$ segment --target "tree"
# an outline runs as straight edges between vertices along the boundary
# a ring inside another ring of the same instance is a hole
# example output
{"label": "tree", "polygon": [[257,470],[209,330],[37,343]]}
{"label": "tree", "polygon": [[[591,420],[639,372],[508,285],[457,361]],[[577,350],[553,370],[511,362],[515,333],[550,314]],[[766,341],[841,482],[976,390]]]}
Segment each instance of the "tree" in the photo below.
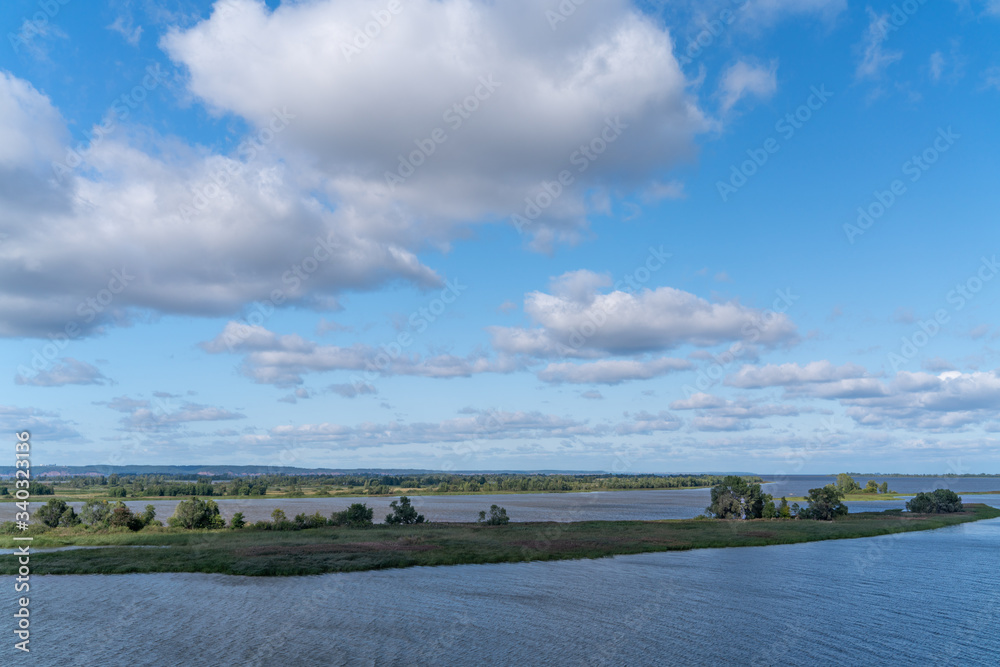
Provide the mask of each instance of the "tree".
{"label": "tree", "polygon": [[246,523],[244,516],[241,512],[235,512],[231,518],[230,523],[230,528],[235,529],[241,529],[245,527]]}
{"label": "tree", "polygon": [[946,489],[938,489],[930,493],[920,492],[911,500],[906,503],[906,510],[913,513],[946,513],[961,512],[964,508],[960,497],[953,491]]}
{"label": "tree", "polygon": [[769,519],[773,519],[778,517],[778,511],[775,503],[773,498],[768,498],[765,503],[762,513],[762,518]]}
{"label": "tree", "polygon": [[88,500],[83,506],[81,510],[80,517],[83,523],[96,527],[106,527],[110,516],[111,509],[107,501],[99,500]]}
{"label": "tree", "polygon": [[61,516],[66,510],[68,506],[64,501],[54,499],[48,501],[45,505],[35,512],[35,518],[39,520],[47,526],[54,528],[59,525]]}
{"label": "tree", "polygon": [[330,521],[332,525],[356,528],[372,526],[373,522],[374,508],[368,508],[366,504],[358,503],[352,503],[347,510],[331,513]]}
{"label": "tree", "polygon": [[786,498],[782,496],[781,502],[778,508],[778,517],[784,519],[791,518],[792,515]]}
{"label": "tree", "polygon": [[842,473],[837,476],[836,488],[846,495],[846,494],[855,493],[861,490],[860,486],[848,473]]}
{"label": "tree", "polygon": [[391,501],[390,508],[394,511],[386,516],[385,523],[390,525],[397,524],[416,524],[423,523],[425,519],[423,515],[418,514],[416,510],[411,506],[410,499],[404,495],[397,501]]}
{"label": "tree", "polygon": [[126,528],[132,531],[137,531],[142,529],[144,525],[140,516],[135,515],[124,503],[118,502],[112,511],[110,516],[109,525],[113,528],[121,527]]}
{"label": "tree", "polygon": [[216,502],[212,500],[203,501],[197,498],[179,502],[173,516],[168,519],[168,524],[173,527],[180,527],[188,529],[215,529],[224,527],[224,520],[221,516]]}
{"label": "tree", "polygon": [[866,486],[863,490],[864,493],[877,494],[879,491],[879,484],[874,480],[868,480]]}
{"label": "tree", "polygon": [[809,490],[809,506],[798,513],[798,518],[818,520],[832,520],[836,517],[848,514],[848,508],[842,502],[844,494],[838,487],[831,484],[823,487]]}
{"label": "tree", "polygon": [[477,523],[488,525],[505,525],[509,523],[509,518],[505,509],[495,504],[490,506],[489,517],[486,516],[486,511],[480,511]]}
{"label": "tree", "polygon": [[765,503],[772,498],[767,494],[763,494],[760,483],[752,483],[738,476],[728,476],[711,489],[711,504],[706,511],[715,518],[724,519],[754,519],[762,517]]}
{"label": "tree", "polygon": [[882,494],[887,494],[891,491],[889,491],[888,482],[884,482],[880,485],[879,489],[879,493]]}
{"label": "tree", "polygon": [[77,515],[72,507],[68,507],[63,513],[60,518],[60,525],[69,527],[78,526],[81,522],[79,516]]}
{"label": "tree", "polygon": [[147,504],[144,509],[144,512],[139,516],[144,526],[147,526],[153,523],[155,519],[156,513],[155,507],[151,504]]}

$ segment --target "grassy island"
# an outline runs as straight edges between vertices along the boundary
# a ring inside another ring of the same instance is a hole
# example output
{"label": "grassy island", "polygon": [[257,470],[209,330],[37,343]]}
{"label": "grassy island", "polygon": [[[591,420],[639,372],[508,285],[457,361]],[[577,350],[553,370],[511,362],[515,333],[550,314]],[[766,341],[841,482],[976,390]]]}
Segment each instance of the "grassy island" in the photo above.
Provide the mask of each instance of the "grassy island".
{"label": "grassy island", "polygon": [[[880,513],[855,513],[827,521],[764,519],[741,521],[693,519],[689,520],[555,523],[512,523],[505,525],[426,523],[414,525],[378,525],[366,528],[328,527],[294,531],[147,529],[137,532],[74,532],[58,528],[36,537],[31,549],[73,545],[73,550],[30,554],[32,574],[110,574],[164,572],[192,572],[263,576],[305,575],[402,567],[591,558],[640,553],[705,548],[759,546],[866,537],[946,527],[967,522],[1000,517],[1000,509],[969,503],[961,513],[920,515],[891,510]],[[0,558],[0,572],[7,575],[17,573],[17,558]],[[25,544],[2,535],[0,545],[9,548]]]}

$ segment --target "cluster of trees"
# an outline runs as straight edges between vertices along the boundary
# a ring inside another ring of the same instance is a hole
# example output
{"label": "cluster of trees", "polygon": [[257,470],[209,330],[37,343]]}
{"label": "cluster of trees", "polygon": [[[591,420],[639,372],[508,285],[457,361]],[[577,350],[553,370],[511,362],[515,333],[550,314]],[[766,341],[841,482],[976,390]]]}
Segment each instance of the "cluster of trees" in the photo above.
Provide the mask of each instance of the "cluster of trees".
{"label": "cluster of trees", "polygon": [[91,500],[84,504],[79,515],[63,500],[52,499],[34,513],[35,518],[49,528],[78,526],[83,525],[97,529],[122,528],[137,531],[149,525],[163,525],[155,519],[155,508],[151,505],[147,505],[143,513],[135,513],[121,501],[112,505],[102,500]]}
{"label": "cluster of trees", "polygon": [[832,520],[836,517],[847,514],[847,507],[842,503],[845,493],[833,484],[809,490],[808,504],[807,508],[801,508],[796,504],[789,505],[786,498],[781,498],[780,504],[776,504],[772,496],[763,492],[760,483],[737,476],[728,476],[711,489],[711,504],[705,511],[714,518],[737,520],[790,518],[822,520]]}
{"label": "cluster of trees", "polygon": [[488,525],[507,525],[510,520],[505,509],[493,503],[490,508],[488,518],[486,511],[480,511],[477,523]]}
{"label": "cluster of trees", "polygon": [[871,478],[863,489],[854,478],[849,473],[842,473],[837,476],[836,487],[844,494],[860,493],[883,494],[894,493],[889,490],[887,481],[880,484]]}
{"label": "cluster of trees", "polygon": [[920,492],[911,500],[906,503],[907,511],[915,513],[945,513],[962,512],[964,508],[960,496],[953,491],[946,489],[938,489],[930,493]]}
{"label": "cluster of trees", "polygon": [[[30,496],[54,495],[54,486],[31,480],[28,484],[27,490]],[[6,486],[0,486],[0,496],[8,496],[12,495],[11,489]]]}

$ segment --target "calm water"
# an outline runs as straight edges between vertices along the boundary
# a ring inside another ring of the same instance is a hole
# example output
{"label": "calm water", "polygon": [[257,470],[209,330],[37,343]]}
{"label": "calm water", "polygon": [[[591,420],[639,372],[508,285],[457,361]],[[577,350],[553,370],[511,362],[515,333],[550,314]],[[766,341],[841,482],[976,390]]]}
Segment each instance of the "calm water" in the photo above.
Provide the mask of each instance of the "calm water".
{"label": "calm water", "polygon": [[[467,496],[413,496],[413,505],[431,521],[454,522],[471,522],[492,504],[499,504],[507,509],[512,521],[652,520],[690,518],[702,513],[711,501],[708,489],[687,490],[618,491],[614,492]],[[394,498],[306,498],[300,499],[216,499],[226,520],[236,512],[242,512],[248,521],[269,520],[272,510],[279,506],[290,519],[300,513],[312,514],[318,511],[324,516],[345,509],[353,502],[364,502],[375,509],[375,520],[380,521],[389,511],[389,504]],[[877,482],[888,481],[891,490],[909,494],[944,487],[960,492],[1000,490],[1000,478],[905,478],[875,477]],[[808,490],[835,481],[831,476],[791,476],[765,486],[765,491],[775,496],[805,496]],[[164,520],[172,514],[178,501],[129,501],[125,504],[140,512],[147,504],[154,504],[159,519]],[[905,507],[905,500],[895,501],[871,501],[847,504],[852,511],[878,511]],[[13,503],[0,503],[0,521],[13,520],[16,509]],[[970,502],[987,502],[974,495],[965,499]],[[863,487],[869,477],[857,477]],[[78,510],[82,503],[71,503]]]}
{"label": "calm water", "polygon": [[930,532],[796,545],[625,556],[604,560],[427,568],[293,578],[249,578],[186,574],[32,577],[32,654],[15,662],[9,636],[0,649],[0,664],[108,666],[355,665],[992,665],[1000,664],[1000,580],[996,575],[1000,542],[1000,519]]}

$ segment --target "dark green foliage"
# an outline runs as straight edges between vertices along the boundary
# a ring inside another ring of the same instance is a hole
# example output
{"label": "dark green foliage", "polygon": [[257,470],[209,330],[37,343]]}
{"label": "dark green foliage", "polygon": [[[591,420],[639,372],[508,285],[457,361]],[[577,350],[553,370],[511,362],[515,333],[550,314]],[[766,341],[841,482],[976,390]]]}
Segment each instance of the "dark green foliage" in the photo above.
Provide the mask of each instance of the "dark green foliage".
{"label": "dark green foliage", "polygon": [[860,486],[848,473],[842,473],[837,476],[836,488],[843,494],[857,493],[862,490]]}
{"label": "dark green foliage", "polygon": [[235,512],[230,521],[230,528],[237,529],[241,529],[246,526],[246,522],[242,513],[243,512]]}
{"label": "dark green foliage", "polygon": [[147,504],[144,509],[144,512],[140,516],[143,526],[147,526],[154,523],[156,514],[155,508],[152,504]]}
{"label": "dark green foliage", "polygon": [[300,530],[325,526],[327,525],[327,520],[317,511],[314,515],[308,516],[305,513],[301,513],[294,518],[293,523],[294,524],[293,528]]}
{"label": "dark green foliage", "polygon": [[740,476],[728,476],[711,489],[711,504],[706,511],[715,518],[722,519],[755,519],[762,518],[765,505],[772,498],[768,495],[763,493],[760,484],[755,482],[750,482]]}
{"label": "dark green foliage", "polygon": [[54,495],[54,488],[53,486],[33,481],[30,481],[27,489],[30,496],[50,495]]}
{"label": "dark green foliage", "polygon": [[886,494],[890,493],[888,485],[888,482],[884,482],[880,485],[879,489],[879,493],[882,494]]}
{"label": "dark green foliage", "polygon": [[778,514],[778,518],[782,518],[784,519],[791,518],[792,513],[786,498],[782,496],[781,502],[777,509]]}
{"label": "dark green foliage", "polygon": [[81,521],[78,515],[77,515],[72,507],[68,507],[63,513],[60,518],[59,524],[60,526],[71,527],[79,525]]}
{"label": "dark green foliage", "polygon": [[168,519],[168,524],[172,527],[181,527],[191,529],[215,529],[224,527],[224,520],[221,516],[216,502],[212,500],[203,501],[197,498],[179,502],[173,516]]}
{"label": "dark green foliage", "polygon": [[417,513],[410,503],[410,499],[406,496],[402,496],[398,501],[391,501],[390,508],[394,511],[386,516],[385,523],[390,525],[397,524],[418,524],[424,522],[424,516]]}
{"label": "dark green foliage", "polygon": [[68,505],[64,501],[53,499],[48,502],[34,513],[34,517],[45,525],[53,528],[58,526],[62,515],[68,509]]}
{"label": "dark green foliage", "polygon": [[507,525],[510,520],[505,509],[495,504],[490,506],[489,517],[487,517],[486,511],[480,511],[477,523],[488,525]]}
{"label": "dark green foliage", "polygon": [[366,504],[358,503],[352,503],[348,509],[340,512],[335,512],[331,515],[330,520],[331,525],[351,527],[354,528],[373,526],[373,516],[374,512],[373,508],[368,508]]}
{"label": "dark green foliage", "polygon": [[809,503],[808,507],[798,512],[798,518],[828,521],[833,520],[836,516],[848,515],[848,508],[843,503],[844,494],[839,487],[831,484],[823,487],[809,490]]}
{"label": "dark green foliage", "polygon": [[142,529],[144,525],[140,516],[134,514],[124,503],[118,502],[110,514],[109,524],[111,528],[127,528],[133,531],[137,531]]}
{"label": "dark green foliage", "polygon": [[938,489],[930,493],[923,492],[919,493],[911,500],[906,503],[906,510],[913,513],[951,513],[964,511],[960,496],[953,491],[946,489]]}
{"label": "dark green foliage", "polygon": [[0,496],[6,496],[10,495],[10,493],[9,489],[5,486],[0,486]]}
{"label": "dark green foliage", "polygon": [[106,527],[110,517],[111,509],[107,501],[99,500],[89,500],[83,506],[81,510],[80,517],[82,522],[91,526],[99,528]]}
{"label": "dark green foliage", "polygon": [[764,503],[764,507],[762,513],[762,518],[771,519],[778,518],[778,511],[775,503],[773,499],[769,497]]}

